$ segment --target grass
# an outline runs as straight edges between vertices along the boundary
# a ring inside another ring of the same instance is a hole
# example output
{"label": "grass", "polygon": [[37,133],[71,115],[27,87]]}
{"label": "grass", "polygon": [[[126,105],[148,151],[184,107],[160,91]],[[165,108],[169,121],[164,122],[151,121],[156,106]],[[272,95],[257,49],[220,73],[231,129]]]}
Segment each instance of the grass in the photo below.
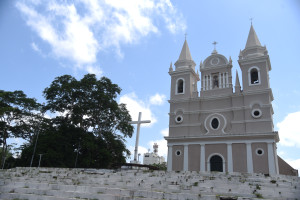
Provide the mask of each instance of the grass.
{"label": "grass", "polygon": [[263,199],[263,198],[262,194],[258,193],[255,194],[257,198]]}
{"label": "grass", "polygon": [[259,186],[257,183],[256,188],[257,190],[261,190],[260,184]]}

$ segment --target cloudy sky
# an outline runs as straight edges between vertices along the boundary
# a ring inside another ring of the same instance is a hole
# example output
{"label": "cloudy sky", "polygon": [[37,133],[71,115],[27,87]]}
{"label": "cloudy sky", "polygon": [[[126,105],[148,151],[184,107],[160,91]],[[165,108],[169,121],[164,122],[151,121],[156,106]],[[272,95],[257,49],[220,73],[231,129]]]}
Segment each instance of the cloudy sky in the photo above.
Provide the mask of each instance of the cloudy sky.
{"label": "cloudy sky", "polygon": [[[253,18],[253,24],[262,45],[266,45],[270,56],[272,67],[270,74],[271,85],[275,100],[273,101],[275,130],[279,131],[280,139],[278,146],[278,154],[289,162],[294,167],[300,169],[300,66],[299,62],[300,48],[300,4],[298,0],[233,0],[229,1],[217,0],[204,1],[194,0],[46,0],[1,0],[0,5],[0,70],[0,89],[9,91],[22,90],[30,97],[35,97],[40,102],[44,102],[42,91],[58,76],[69,74],[79,79],[86,73],[96,73],[98,77],[106,76],[122,88],[122,92],[118,99],[119,102],[126,103],[133,120],[137,120],[138,112],[142,112],[142,119],[153,121],[141,128],[139,152],[143,153],[152,148],[154,142],[159,143],[159,153],[166,157],[167,147],[163,136],[168,135],[168,122],[170,79],[168,72],[170,62],[177,62],[184,40],[186,32],[187,39],[193,59],[199,65],[213,50],[212,42],[217,40],[217,51],[227,57],[231,56],[233,61],[233,71],[240,70],[237,62],[239,51],[245,47],[250,25],[250,18]],[[135,135],[126,141],[129,149],[133,150]]]}

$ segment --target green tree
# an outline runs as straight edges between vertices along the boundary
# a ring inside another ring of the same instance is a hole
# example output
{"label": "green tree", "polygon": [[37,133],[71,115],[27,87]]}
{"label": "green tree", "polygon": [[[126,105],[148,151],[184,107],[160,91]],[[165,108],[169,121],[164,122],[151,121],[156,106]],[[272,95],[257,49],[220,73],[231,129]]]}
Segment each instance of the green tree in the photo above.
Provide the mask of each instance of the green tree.
{"label": "green tree", "polygon": [[[73,138],[71,141],[66,143],[71,149],[69,156],[76,159],[78,157],[78,167],[108,167],[117,162],[125,162],[125,156],[131,153],[127,150],[124,142],[126,137],[131,137],[133,132],[133,127],[128,122],[131,118],[124,104],[118,104],[116,100],[121,91],[117,84],[113,84],[108,78],[103,77],[98,80],[94,74],[87,74],[80,81],[69,75],[66,75],[55,78],[49,87],[44,90],[44,96],[47,102],[43,110],[61,114],[52,120],[57,133],[61,133],[59,136],[61,140],[66,140],[63,138]],[[40,138],[38,144],[42,145]],[[61,142],[56,140],[57,145]]]}
{"label": "green tree", "polygon": [[13,137],[17,137],[25,139],[31,141],[33,137],[33,134],[38,127],[38,123],[40,118],[38,114],[37,114],[40,109],[41,105],[37,103],[35,99],[29,98],[21,91],[16,91],[12,92],[0,90],[0,144],[2,145],[1,162],[1,166],[3,167],[4,162],[7,151],[7,139]]}

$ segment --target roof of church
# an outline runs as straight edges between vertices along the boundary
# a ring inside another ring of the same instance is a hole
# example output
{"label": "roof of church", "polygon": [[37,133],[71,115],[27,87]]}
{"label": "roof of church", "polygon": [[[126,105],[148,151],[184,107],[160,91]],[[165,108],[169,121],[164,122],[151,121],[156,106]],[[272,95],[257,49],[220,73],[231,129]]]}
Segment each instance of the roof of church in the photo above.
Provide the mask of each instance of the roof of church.
{"label": "roof of church", "polygon": [[185,41],[181,51],[178,61],[191,60],[192,60],[191,54],[189,48],[187,41],[186,39]]}
{"label": "roof of church", "polygon": [[245,48],[257,46],[261,46],[261,44],[254,29],[252,23],[251,25],[247,41]]}

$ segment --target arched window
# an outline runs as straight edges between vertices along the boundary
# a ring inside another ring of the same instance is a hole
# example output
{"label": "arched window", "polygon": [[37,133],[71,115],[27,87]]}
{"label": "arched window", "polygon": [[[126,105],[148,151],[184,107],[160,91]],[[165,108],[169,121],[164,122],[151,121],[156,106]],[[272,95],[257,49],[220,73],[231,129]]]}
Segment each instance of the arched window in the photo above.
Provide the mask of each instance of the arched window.
{"label": "arched window", "polygon": [[259,68],[255,67],[251,67],[248,72],[249,84],[250,85],[255,85],[260,84],[261,80],[260,79],[260,72]]}
{"label": "arched window", "polygon": [[254,69],[252,69],[250,73],[251,73],[251,84],[255,84],[259,83],[258,75],[258,71],[255,67]]}
{"label": "arched window", "polygon": [[219,80],[218,76],[214,76],[213,79],[213,88],[218,88],[219,86]]}
{"label": "arched window", "polygon": [[183,94],[184,92],[184,80],[183,79],[179,79],[177,80],[176,89],[176,94]]}

